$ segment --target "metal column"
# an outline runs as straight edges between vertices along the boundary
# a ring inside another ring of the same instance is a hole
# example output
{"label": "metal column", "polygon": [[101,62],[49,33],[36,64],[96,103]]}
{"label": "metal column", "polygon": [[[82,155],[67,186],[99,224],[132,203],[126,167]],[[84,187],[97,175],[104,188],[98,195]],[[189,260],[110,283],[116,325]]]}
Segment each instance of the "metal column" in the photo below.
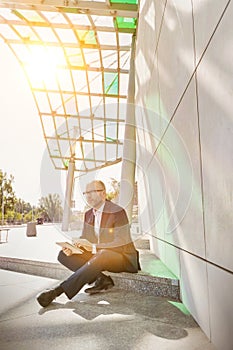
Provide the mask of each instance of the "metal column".
{"label": "metal column", "polygon": [[66,185],[66,189],[65,198],[63,215],[62,226],[62,231],[68,231],[69,226],[70,212],[72,196],[73,188],[74,174],[75,166],[75,162],[73,157],[71,157],[69,163],[67,176]]}
{"label": "metal column", "polygon": [[134,196],[135,173],[136,161],[136,141],[135,118],[135,104],[134,106],[135,98],[135,34],[132,38],[132,45],[129,78],[128,93],[127,108],[125,126],[125,130],[122,163],[121,174],[120,191],[119,204],[126,210],[130,224],[132,220],[132,212]]}

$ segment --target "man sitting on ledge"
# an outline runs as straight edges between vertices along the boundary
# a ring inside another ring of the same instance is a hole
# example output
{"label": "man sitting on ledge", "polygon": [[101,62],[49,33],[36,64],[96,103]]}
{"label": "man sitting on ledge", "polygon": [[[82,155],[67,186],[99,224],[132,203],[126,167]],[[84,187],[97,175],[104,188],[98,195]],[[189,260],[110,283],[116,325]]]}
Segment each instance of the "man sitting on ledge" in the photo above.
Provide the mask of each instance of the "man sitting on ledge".
{"label": "man sitting on ledge", "polygon": [[114,286],[114,282],[110,276],[106,276],[102,271],[117,272],[127,272],[136,273],[140,268],[139,264],[138,253],[134,246],[131,239],[128,219],[125,210],[118,205],[106,199],[106,189],[104,183],[96,180],[87,185],[85,194],[88,205],[92,208],[85,213],[84,226],[81,238],[89,241],[77,245],[83,250],[83,254],[72,254],[71,250],[63,247],[58,256],[58,261],[74,273],[57,287],[43,292],[36,298],[41,306],[46,307],[57,297],[64,293],[70,300],[78,293],[85,284],[91,284],[95,282],[94,286],[86,289],[85,292],[91,294],[97,293],[108,289]]}

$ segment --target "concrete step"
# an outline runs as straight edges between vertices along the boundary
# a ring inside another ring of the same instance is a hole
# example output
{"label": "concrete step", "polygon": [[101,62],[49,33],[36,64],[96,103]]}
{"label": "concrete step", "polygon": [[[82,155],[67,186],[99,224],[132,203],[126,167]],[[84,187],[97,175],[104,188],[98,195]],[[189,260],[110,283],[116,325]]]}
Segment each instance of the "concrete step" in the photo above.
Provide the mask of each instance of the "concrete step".
{"label": "concrete step", "polygon": [[[179,281],[154,254],[153,254],[148,250],[143,249],[139,250],[140,262],[142,270],[136,274],[128,273],[106,273],[113,278],[116,288],[127,290],[149,295],[168,297],[175,300],[180,300],[180,294]],[[17,272],[51,278],[59,280],[63,280],[70,276],[71,272],[58,263],[15,258],[9,257],[0,257],[0,268]]]}
{"label": "concrete step", "polygon": [[134,236],[136,237],[132,237],[133,239],[134,244],[137,250],[138,249],[144,249],[149,250],[150,248],[150,241],[148,237],[140,237]]}

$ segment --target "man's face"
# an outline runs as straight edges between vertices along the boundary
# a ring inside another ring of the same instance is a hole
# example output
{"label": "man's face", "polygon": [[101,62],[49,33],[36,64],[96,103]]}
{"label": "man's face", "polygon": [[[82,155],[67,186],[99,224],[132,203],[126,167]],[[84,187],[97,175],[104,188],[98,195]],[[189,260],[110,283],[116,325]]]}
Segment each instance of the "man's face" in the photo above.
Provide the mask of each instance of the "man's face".
{"label": "man's face", "polygon": [[98,183],[93,182],[87,185],[85,194],[87,202],[90,206],[96,209],[100,208],[103,203],[104,203],[106,196],[105,189],[104,191],[103,187]]}

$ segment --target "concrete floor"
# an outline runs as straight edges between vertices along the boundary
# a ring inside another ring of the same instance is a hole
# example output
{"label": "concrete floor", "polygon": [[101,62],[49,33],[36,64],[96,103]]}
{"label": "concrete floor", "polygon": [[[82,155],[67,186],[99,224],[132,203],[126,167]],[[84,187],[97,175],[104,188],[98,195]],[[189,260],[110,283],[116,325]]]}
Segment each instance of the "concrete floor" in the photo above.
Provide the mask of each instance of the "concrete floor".
{"label": "concrete floor", "polygon": [[[114,288],[107,292],[90,296],[85,294],[83,290],[70,302],[63,294],[47,308],[41,308],[36,299],[36,295],[41,291],[52,286],[56,285],[60,282],[52,279],[13,272],[0,269],[0,350],[39,350],[43,349],[82,350],[111,350],[152,350],[156,349],[161,350],[216,350],[206,336],[188,313],[183,304],[164,298],[134,293]],[[37,237],[26,237],[26,227],[15,228],[10,231],[8,243],[0,243],[0,256],[56,262],[57,254],[60,248],[54,243],[65,239],[58,227],[50,225],[37,226]]]}
{"label": "concrete floor", "polygon": [[57,281],[45,278],[18,273],[10,271],[0,270],[0,297],[1,301],[0,308],[0,349],[5,350],[16,350],[66,349],[95,350],[99,349],[112,350],[132,349],[137,350],[171,350],[175,349],[184,350],[214,350],[213,346],[195,322],[191,316],[186,313],[183,308],[181,312],[179,303],[173,303],[165,298],[143,295],[120,290],[114,288],[107,292],[90,296],[85,294],[82,290],[71,302],[63,295],[58,298],[48,308],[41,308],[35,299],[38,292],[46,288],[56,285]]}

